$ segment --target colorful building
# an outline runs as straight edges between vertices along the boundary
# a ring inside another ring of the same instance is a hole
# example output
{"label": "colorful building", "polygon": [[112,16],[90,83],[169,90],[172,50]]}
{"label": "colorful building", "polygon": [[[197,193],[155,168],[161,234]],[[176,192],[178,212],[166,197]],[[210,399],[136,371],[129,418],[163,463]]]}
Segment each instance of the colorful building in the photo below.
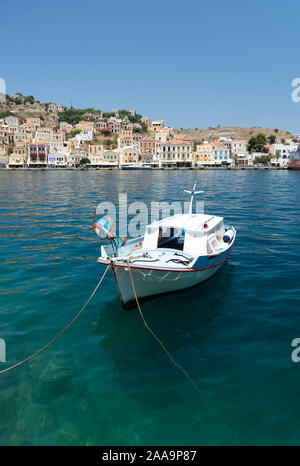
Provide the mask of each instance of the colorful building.
{"label": "colorful building", "polygon": [[27,163],[29,167],[32,166],[46,166],[47,164],[47,159],[49,151],[49,146],[45,144],[30,144],[28,147],[28,156]]}
{"label": "colorful building", "polygon": [[171,140],[164,143],[161,143],[159,157],[160,166],[178,166],[176,167],[184,166],[188,166],[192,167],[194,164],[192,153],[193,146],[192,142],[187,142],[179,140]]}

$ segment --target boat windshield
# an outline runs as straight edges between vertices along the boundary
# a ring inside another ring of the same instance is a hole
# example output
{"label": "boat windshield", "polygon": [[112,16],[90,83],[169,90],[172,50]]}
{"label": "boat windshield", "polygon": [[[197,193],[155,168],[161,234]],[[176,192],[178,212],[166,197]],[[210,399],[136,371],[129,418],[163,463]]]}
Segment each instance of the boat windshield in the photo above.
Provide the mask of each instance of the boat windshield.
{"label": "boat windshield", "polygon": [[167,229],[159,228],[159,234],[158,239],[157,248],[164,248],[181,250],[182,252],[184,245],[184,239],[185,233],[183,229],[179,230],[178,228],[169,228]]}

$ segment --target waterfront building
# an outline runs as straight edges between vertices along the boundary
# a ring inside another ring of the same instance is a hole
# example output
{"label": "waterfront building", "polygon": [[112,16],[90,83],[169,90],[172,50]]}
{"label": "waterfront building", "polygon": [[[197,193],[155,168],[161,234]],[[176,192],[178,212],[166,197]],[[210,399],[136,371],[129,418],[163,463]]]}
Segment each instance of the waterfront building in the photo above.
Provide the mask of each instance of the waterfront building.
{"label": "waterfront building", "polygon": [[153,167],[159,167],[159,161],[155,154],[150,153],[146,153],[142,155],[142,159],[141,160],[143,164],[151,165]]}
{"label": "waterfront building", "polygon": [[17,168],[24,167],[26,163],[26,155],[11,153],[9,156],[9,163],[8,161],[9,168]]}
{"label": "waterfront building", "polygon": [[153,138],[147,137],[143,137],[140,141],[140,150],[141,154],[152,153],[150,154],[155,154],[156,152],[157,141]]}
{"label": "waterfront building", "polygon": [[214,163],[212,155],[212,150],[217,146],[217,142],[216,144],[205,142],[204,143],[196,145],[196,150],[193,154],[195,165],[213,165]]}
{"label": "waterfront building", "polygon": [[136,163],[139,161],[139,152],[137,148],[132,145],[133,146],[118,147],[120,148],[114,150],[119,153],[119,166],[121,166],[125,164],[129,164]]}
{"label": "waterfront building", "polygon": [[212,149],[212,158],[215,165],[228,165],[232,163],[232,160],[230,156],[230,149],[223,146],[221,146],[216,149]]}
{"label": "waterfront building", "polygon": [[295,143],[291,141],[289,144],[282,144],[284,143],[278,144],[272,144],[270,148],[270,153],[274,155],[278,154],[280,157],[287,158],[287,155],[291,152],[297,151],[298,147],[298,143]]}
{"label": "waterfront building", "polygon": [[193,147],[193,143],[191,142],[180,140],[171,140],[160,144],[159,153],[159,160],[160,166],[178,166],[176,167],[184,166],[188,166],[192,167],[194,165],[193,160],[192,153]]}
{"label": "waterfront building", "polygon": [[79,166],[80,164],[80,160],[86,156],[82,153],[70,153],[72,154],[67,154],[67,165],[70,167],[75,168]]}
{"label": "waterfront building", "polygon": [[231,155],[238,154],[245,154],[247,151],[246,142],[243,140],[234,140],[230,142]]}
{"label": "waterfront building", "polygon": [[103,166],[114,166],[118,167],[119,165],[119,152],[116,150],[107,150],[102,152],[102,162]]}
{"label": "waterfront building", "polygon": [[61,152],[51,152],[51,148],[50,151],[48,155],[48,167],[58,168],[62,168],[66,167],[67,163],[67,154],[65,154]]}
{"label": "waterfront building", "polygon": [[250,159],[250,154],[247,152],[243,152],[245,153],[236,153],[231,156],[237,166],[241,167],[245,167],[249,165]]}
{"label": "waterfront building", "polygon": [[46,166],[47,164],[47,158],[49,151],[49,145],[45,144],[29,144],[28,149],[28,154],[27,163],[29,167],[39,167]]}

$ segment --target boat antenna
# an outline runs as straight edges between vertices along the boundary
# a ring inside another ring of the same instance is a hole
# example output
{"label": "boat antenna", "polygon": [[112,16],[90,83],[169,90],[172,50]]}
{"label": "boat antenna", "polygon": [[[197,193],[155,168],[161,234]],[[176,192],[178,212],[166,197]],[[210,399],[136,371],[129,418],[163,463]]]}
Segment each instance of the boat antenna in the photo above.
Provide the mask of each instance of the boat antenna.
{"label": "boat antenna", "polygon": [[203,191],[195,191],[197,183],[197,181],[195,181],[194,186],[192,190],[193,191],[185,190],[183,191],[191,194],[191,196],[189,208],[189,215],[192,215],[193,203],[193,199],[195,194],[199,194],[205,192]]}

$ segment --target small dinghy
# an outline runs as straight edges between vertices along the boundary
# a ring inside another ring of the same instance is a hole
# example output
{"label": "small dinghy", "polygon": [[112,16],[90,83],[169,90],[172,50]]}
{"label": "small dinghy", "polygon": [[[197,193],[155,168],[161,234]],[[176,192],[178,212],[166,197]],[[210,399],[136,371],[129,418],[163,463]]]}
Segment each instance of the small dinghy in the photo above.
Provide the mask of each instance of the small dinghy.
{"label": "small dinghy", "polygon": [[[213,276],[224,264],[234,245],[237,230],[232,226],[225,226],[222,217],[205,214],[192,214],[193,196],[203,191],[195,192],[196,182],[192,191],[185,191],[191,194],[189,214],[174,215],[152,223],[146,227],[145,235],[126,242],[117,237],[118,241],[111,241],[111,244],[101,246],[101,255],[97,261],[105,266],[109,265],[117,286],[124,309],[134,309],[137,305],[137,298],[140,303],[159,296],[186,290],[200,284]],[[96,232],[99,225],[96,221],[94,225]]]}

